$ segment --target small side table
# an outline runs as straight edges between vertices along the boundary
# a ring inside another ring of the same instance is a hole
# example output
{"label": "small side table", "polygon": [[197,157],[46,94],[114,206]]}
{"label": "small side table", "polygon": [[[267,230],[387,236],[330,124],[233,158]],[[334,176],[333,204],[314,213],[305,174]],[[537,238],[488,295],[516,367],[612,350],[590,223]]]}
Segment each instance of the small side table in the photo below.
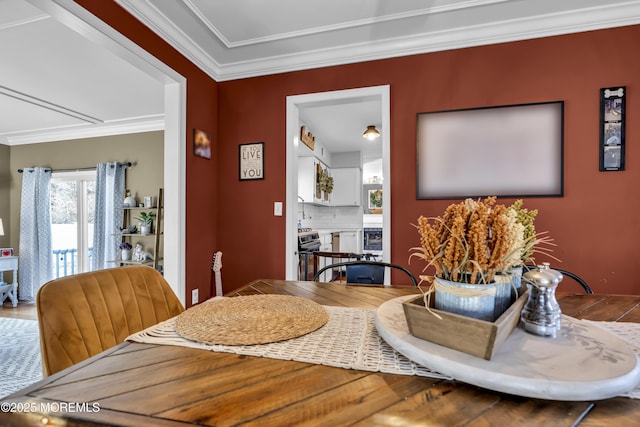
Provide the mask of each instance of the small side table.
{"label": "small side table", "polygon": [[[17,289],[18,287],[17,277],[18,273],[18,256],[9,256],[7,257],[0,257],[0,308],[1,310],[4,300],[8,298],[11,300],[13,307],[17,307],[18,301]],[[3,277],[2,276],[4,271],[13,271],[13,282],[10,284],[6,284],[2,281]]]}

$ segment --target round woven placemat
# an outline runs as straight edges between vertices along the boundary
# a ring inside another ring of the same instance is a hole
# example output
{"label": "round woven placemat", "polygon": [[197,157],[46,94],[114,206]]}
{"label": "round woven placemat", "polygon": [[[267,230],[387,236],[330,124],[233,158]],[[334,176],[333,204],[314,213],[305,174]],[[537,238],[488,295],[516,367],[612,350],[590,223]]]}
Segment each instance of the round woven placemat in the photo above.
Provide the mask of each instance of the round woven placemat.
{"label": "round woven placemat", "polygon": [[322,306],[312,301],[298,297],[283,295],[250,295],[216,300],[195,306],[181,313],[176,319],[176,332],[184,338],[208,344],[241,345],[265,344],[298,337],[322,327],[328,320],[328,314]]}

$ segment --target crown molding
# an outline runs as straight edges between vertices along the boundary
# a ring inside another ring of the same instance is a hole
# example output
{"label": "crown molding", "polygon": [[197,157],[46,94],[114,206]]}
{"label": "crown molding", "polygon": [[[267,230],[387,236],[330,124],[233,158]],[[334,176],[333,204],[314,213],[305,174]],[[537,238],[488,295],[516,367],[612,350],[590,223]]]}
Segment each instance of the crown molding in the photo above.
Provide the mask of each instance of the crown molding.
{"label": "crown molding", "polygon": [[171,21],[146,0],[115,0],[122,6],[217,82],[267,75],[404,56],[545,37],[632,25],[640,23],[640,1],[602,6],[493,23],[489,25],[470,26],[446,31],[432,32],[391,39],[342,46],[338,47],[293,54],[274,56],[263,59],[239,61],[222,64],[210,56],[196,43],[183,32],[176,28]]}
{"label": "crown molding", "polygon": [[410,11],[390,14],[385,14],[378,17],[341,22],[336,24],[308,28],[301,30],[260,37],[238,41],[230,41],[225,36],[200,10],[192,0],[182,0],[183,4],[228,48],[233,48],[240,47],[313,35],[348,29],[357,27],[374,25],[380,23],[448,12],[458,10],[506,2],[512,0],[470,0],[441,5],[432,5],[419,9],[414,9]]}
{"label": "crown molding", "polygon": [[147,0],[114,0],[123,8],[168,43],[185,57],[213,79],[218,81],[218,76],[222,75],[221,65],[217,63],[215,59],[210,56],[195,42],[182,31],[178,28],[161,12],[152,4]]}
{"label": "crown molding", "polygon": [[79,125],[79,127],[68,127],[57,129],[47,129],[35,131],[31,131],[24,133],[6,134],[0,137],[0,144],[12,146],[19,145],[77,139],[98,137],[145,132],[164,130],[165,124],[164,115],[155,115],[157,116],[125,120],[127,121],[108,122],[89,126],[83,125]]}

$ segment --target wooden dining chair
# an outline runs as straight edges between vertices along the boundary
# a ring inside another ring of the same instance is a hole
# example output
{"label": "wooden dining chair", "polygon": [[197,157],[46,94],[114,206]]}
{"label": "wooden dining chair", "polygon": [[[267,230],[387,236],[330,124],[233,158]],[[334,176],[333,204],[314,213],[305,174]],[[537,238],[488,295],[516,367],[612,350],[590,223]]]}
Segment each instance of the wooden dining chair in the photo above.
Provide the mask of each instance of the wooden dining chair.
{"label": "wooden dining chair", "polygon": [[39,325],[43,372],[46,377],[97,354],[124,341],[128,336],[183,312],[184,308],[162,275],[156,270],[147,266],[125,266],[68,276],[50,281],[43,285],[37,293],[36,306]]}
{"label": "wooden dining chair", "polygon": [[346,283],[365,284],[384,284],[384,275],[387,268],[395,269],[401,271],[407,275],[414,287],[418,285],[416,278],[409,270],[402,266],[395,264],[384,262],[359,260],[361,261],[354,261],[340,262],[328,265],[318,270],[314,276],[313,281],[317,281],[326,270],[340,268],[344,267],[346,271],[345,277]]}

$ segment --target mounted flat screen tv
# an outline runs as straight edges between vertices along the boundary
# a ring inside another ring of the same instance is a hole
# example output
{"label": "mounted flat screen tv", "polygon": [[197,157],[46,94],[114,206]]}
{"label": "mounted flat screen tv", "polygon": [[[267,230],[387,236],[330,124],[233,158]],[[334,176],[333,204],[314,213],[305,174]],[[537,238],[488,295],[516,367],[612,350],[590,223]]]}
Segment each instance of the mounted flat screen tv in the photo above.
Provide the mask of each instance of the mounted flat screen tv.
{"label": "mounted flat screen tv", "polygon": [[509,197],[563,196],[563,101],[553,102],[422,113],[417,114],[417,199],[440,199],[495,196]]}

